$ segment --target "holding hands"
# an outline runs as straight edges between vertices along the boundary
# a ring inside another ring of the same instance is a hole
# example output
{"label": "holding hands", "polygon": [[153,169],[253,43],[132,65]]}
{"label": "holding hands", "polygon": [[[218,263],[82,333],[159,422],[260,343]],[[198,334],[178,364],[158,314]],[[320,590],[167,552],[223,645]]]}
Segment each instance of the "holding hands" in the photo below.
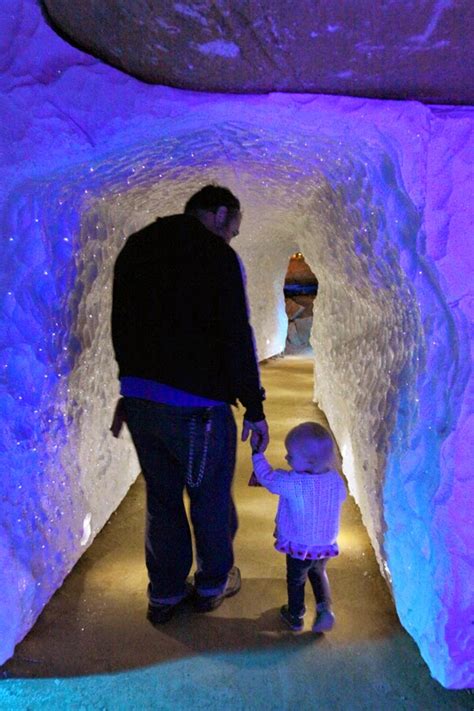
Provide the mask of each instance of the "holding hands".
{"label": "holding hands", "polygon": [[243,424],[241,439],[243,442],[247,441],[249,435],[251,432],[250,443],[252,449],[252,453],[263,453],[267,448],[269,441],[269,431],[267,421],[264,419],[257,422],[251,422],[244,419]]}
{"label": "holding hands", "polygon": [[[267,448],[269,441],[269,432],[266,420],[262,420],[258,422],[251,422],[244,420],[242,432],[242,441],[247,441],[248,437],[251,431],[250,442],[252,454],[263,453]],[[248,486],[257,487],[261,486],[256,477],[253,471],[248,483]]]}

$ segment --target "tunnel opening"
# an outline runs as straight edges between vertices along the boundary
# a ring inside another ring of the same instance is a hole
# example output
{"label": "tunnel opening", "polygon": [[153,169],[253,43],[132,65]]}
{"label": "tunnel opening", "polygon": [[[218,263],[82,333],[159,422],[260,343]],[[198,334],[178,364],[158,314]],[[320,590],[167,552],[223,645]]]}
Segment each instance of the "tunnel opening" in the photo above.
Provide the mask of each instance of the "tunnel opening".
{"label": "tunnel opening", "polygon": [[[354,400],[354,390],[348,391],[341,375],[342,370],[358,383],[358,391],[366,387],[363,399],[375,395],[379,412],[393,413],[396,375],[401,365],[391,350],[379,353],[379,329],[387,332],[387,307],[391,329],[400,334],[407,309],[397,292],[403,284],[393,250],[382,243],[375,250],[371,242],[385,226],[388,218],[382,205],[373,206],[366,193],[368,182],[365,166],[361,173],[362,184],[354,196],[354,186],[331,182],[317,169],[308,176],[298,164],[292,173],[285,164],[284,182],[286,194],[279,196],[279,207],[272,203],[265,212],[272,215],[269,225],[261,221],[262,205],[254,196],[257,175],[255,166],[244,162],[246,181],[235,188],[246,206],[242,238],[235,244],[249,272],[248,288],[260,359],[283,352],[289,324],[280,286],[288,270],[288,252],[305,255],[307,264],[320,272],[322,308],[330,316],[315,326],[315,337],[321,346],[315,366],[315,399],[326,414],[343,455],[345,475],[364,515],[364,521],[375,544],[382,570],[383,520],[378,501],[381,481],[370,481],[385,465],[387,443],[374,452],[374,425],[379,416],[372,412],[363,427],[347,421],[348,403]],[[128,189],[118,186],[107,199],[101,198],[85,212],[81,230],[81,253],[83,257],[79,281],[85,285],[79,307],[78,332],[93,334],[94,344],[72,376],[80,390],[80,382],[93,382],[97,362],[105,360],[107,335],[103,320],[93,315],[102,299],[101,311],[107,300],[107,269],[109,277],[113,252],[106,243],[108,233],[114,231],[113,243],[120,245],[126,236],[158,215],[180,211],[185,198],[205,180],[220,176],[218,182],[232,185],[235,179],[229,172],[228,165],[217,162],[200,172],[187,166],[182,180],[177,184],[173,167],[167,175],[161,167],[150,167],[150,161],[139,169],[122,164],[121,171]],[[103,449],[93,428],[102,405],[91,401],[86,408],[88,413],[95,410],[93,418],[84,417],[81,406],[76,409],[81,431],[86,434],[79,444],[84,471],[90,466],[91,453]],[[349,302],[355,319],[344,325],[357,345],[362,331],[365,335],[365,356],[357,363],[347,363],[341,345],[334,343],[341,329],[341,316]],[[377,437],[377,442],[386,439],[393,422],[389,415]],[[365,372],[372,347],[380,360],[370,373]],[[99,264],[102,258],[102,268],[89,284],[89,263]],[[280,229],[269,250],[268,233],[277,222]],[[88,499],[93,497],[95,485],[92,479],[84,484]],[[92,513],[92,534],[100,528],[100,518]],[[245,231],[245,223],[253,225],[259,238]],[[358,173],[351,160],[347,159],[347,171]],[[345,161],[333,157],[331,161],[340,167]],[[295,214],[293,204],[297,198],[299,214]],[[406,289],[407,303],[412,300]]]}
{"label": "tunnel opening", "polygon": [[306,262],[301,252],[295,252],[289,259],[287,272],[285,276],[284,285],[285,309],[288,319],[288,328],[285,346],[284,355],[290,355],[303,354],[309,357],[313,354],[311,344],[311,333],[314,315],[315,301],[317,296],[318,282],[316,277]]}

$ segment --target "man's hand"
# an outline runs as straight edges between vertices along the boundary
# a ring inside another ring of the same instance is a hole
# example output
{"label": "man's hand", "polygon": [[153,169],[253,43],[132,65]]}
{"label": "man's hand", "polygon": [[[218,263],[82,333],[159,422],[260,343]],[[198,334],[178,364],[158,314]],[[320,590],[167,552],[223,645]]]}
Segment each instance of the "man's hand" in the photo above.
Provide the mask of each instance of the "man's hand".
{"label": "man's hand", "polygon": [[247,441],[248,437],[251,431],[250,443],[253,453],[263,453],[266,449],[269,443],[269,431],[267,422],[265,419],[257,422],[251,422],[244,419],[243,424],[241,439],[243,442]]}

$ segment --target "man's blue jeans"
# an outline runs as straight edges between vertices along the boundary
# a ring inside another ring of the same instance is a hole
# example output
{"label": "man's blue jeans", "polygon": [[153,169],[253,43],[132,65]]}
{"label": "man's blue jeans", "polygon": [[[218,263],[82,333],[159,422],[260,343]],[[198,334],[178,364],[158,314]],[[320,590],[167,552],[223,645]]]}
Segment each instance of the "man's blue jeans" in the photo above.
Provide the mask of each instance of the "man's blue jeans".
{"label": "man's blue jeans", "polygon": [[190,514],[197,554],[196,588],[200,594],[219,594],[224,589],[233,561],[233,541],[237,528],[237,516],[231,492],[236,452],[236,426],[230,406],[226,405],[207,408],[171,406],[142,399],[124,397],[127,422],[137,453],[146,484],[147,500],[146,544],[146,563],[150,582],[149,589],[149,601],[174,604],[184,596],[186,579],[192,566],[192,541],[190,528],[184,505],[183,494],[186,488],[190,501]]}

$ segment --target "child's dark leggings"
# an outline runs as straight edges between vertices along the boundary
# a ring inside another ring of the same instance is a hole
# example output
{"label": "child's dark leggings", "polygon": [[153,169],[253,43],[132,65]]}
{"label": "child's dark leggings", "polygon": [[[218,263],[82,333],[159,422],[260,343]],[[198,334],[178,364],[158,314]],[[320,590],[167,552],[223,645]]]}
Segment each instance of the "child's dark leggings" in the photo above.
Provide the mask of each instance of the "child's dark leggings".
{"label": "child's dark leggings", "polygon": [[287,577],[288,605],[290,614],[299,617],[303,615],[305,611],[304,598],[305,583],[308,577],[316,599],[317,604],[325,603],[330,606],[331,600],[331,596],[329,582],[326,571],[326,566],[329,558],[310,560],[302,560],[286,555],[287,567]]}

